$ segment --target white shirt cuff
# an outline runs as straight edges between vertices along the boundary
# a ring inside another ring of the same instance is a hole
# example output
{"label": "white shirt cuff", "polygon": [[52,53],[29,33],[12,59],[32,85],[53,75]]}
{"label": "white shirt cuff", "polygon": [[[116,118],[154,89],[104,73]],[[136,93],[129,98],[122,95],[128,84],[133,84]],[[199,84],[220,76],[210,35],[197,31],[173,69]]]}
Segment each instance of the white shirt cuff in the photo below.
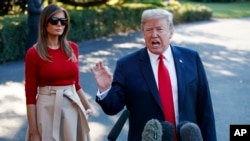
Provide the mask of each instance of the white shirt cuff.
{"label": "white shirt cuff", "polygon": [[109,88],[106,90],[102,92],[101,93],[98,89],[97,94],[97,96],[99,99],[100,100],[104,99],[107,95],[109,91],[111,88],[112,87]]}

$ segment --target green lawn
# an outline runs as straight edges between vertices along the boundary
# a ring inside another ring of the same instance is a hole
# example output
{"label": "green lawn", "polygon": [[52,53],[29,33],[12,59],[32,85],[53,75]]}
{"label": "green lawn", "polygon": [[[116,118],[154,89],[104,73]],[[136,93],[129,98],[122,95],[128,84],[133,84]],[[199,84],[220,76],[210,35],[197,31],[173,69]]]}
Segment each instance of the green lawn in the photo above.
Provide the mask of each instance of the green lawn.
{"label": "green lawn", "polygon": [[205,3],[187,2],[182,3],[184,4],[189,3],[193,4],[197,4],[204,5],[212,9],[213,13],[213,17],[216,18],[235,18],[250,17],[250,2],[242,2],[224,3]]}

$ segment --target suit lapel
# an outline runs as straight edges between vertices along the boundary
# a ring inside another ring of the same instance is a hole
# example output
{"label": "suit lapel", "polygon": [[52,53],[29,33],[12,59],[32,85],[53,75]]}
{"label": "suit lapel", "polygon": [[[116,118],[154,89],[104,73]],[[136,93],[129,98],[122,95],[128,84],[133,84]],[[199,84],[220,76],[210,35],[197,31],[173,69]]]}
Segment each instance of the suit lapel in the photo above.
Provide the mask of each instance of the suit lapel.
{"label": "suit lapel", "polygon": [[160,108],[161,108],[161,103],[160,101],[158,89],[155,78],[154,77],[152,68],[150,62],[149,56],[147,50],[147,48],[143,49],[140,53],[139,60],[139,65],[143,75],[146,83],[148,86],[148,87],[153,95],[154,98],[157,102]]}
{"label": "suit lapel", "polygon": [[185,61],[181,56],[181,52],[177,49],[179,48],[173,47],[171,45],[174,60],[176,72],[177,79],[178,93],[178,100],[179,112],[180,112],[182,108],[181,109],[181,105],[183,102],[184,98],[186,81],[185,78],[185,67],[184,69]]}

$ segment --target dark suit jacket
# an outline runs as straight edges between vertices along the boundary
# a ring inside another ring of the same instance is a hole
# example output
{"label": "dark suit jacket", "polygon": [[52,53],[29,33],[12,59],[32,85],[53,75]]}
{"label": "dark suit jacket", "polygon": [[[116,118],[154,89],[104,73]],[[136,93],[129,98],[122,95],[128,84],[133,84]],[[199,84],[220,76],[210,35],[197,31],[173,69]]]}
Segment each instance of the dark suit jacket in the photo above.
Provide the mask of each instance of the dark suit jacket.
{"label": "dark suit jacket", "polygon": [[[129,126],[128,141],[140,141],[142,132],[146,122],[151,119],[157,119],[160,121],[164,121],[164,116],[162,111],[162,107],[156,82],[150,62],[148,53],[146,48],[143,48],[118,60],[115,71],[111,89],[106,97],[103,100],[95,99],[101,106],[104,112],[109,115],[114,115],[121,111],[125,105],[130,112],[129,121]],[[179,117],[179,122],[188,121],[196,123],[200,127],[204,141],[216,141],[216,137],[214,116],[210,93],[205,71],[198,53],[189,49],[175,46],[176,47],[171,46],[175,65],[178,84],[178,95]]]}

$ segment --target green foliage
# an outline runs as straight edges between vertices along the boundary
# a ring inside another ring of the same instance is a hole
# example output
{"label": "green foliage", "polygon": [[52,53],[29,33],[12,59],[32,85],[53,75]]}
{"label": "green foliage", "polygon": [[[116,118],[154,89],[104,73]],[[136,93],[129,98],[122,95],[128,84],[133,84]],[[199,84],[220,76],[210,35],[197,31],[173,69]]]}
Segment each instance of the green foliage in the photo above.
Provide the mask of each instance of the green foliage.
{"label": "green foliage", "polygon": [[[68,10],[71,18],[71,25],[69,34],[67,39],[77,42],[97,38],[114,34],[121,32],[133,31],[134,30],[139,30],[140,26],[141,14],[143,10],[151,8],[164,8],[170,10],[174,15],[174,23],[177,24],[196,21],[205,20],[210,20],[212,13],[208,8],[201,6],[182,5],[176,1],[172,1],[167,5],[160,6],[152,4],[125,4],[121,6],[110,6],[92,7],[84,8],[81,10]],[[10,16],[0,17],[0,58],[0,64],[7,61],[16,60],[24,57],[27,38],[27,15],[21,15],[19,16]]]}
{"label": "green foliage", "polygon": [[203,3],[187,2],[190,4],[194,6],[198,5],[202,5],[201,4],[211,9],[212,9],[213,13],[213,17],[218,18],[235,18],[250,17],[250,2],[241,2],[223,3]]}
{"label": "green foliage", "polygon": [[222,3],[237,2],[239,0],[189,0],[187,1],[198,2],[209,3],[213,2]]}
{"label": "green foliage", "polygon": [[212,16],[212,10],[209,8],[203,5],[196,5],[186,4],[182,4],[177,1],[171,1],[167,4],[166,9],[170,11],[174,14],[174,22],[175,24],[179,24],[191,22],[200,21],[210,20],[210,19]]}
{"label": "green foliage", "polygon": [[26,16],[22,15],[18,16],[7,16],[3,18],[0,19],[0,46],[1,44],[0,51],[0,63],[8,61],[15,60],[23,58],[25,52],[25,48],[27,35]]}
{"label": "green foliage", "polygon": [[204,21],[209,20],[212,16],[212,10],[204,6],[198,5],[194,6],[189,4],[187,4],[182,6],[177,10],[173,11],[175,15],[176,19],[174,19],[175,23],[177,24],[191,22],[200,21]]}
{"label": "green foliage", "polygon": [[141,0],[141,4],[142,3],[148,4],[146,3],[151,4],[158,6],[164,6],[164,5],[163,1],[166,1],[164,0]]}
{"label": "green foliage", "polygon": [[127,6],[122,7],[112,6],[105,7],[107,6],[101,8],[99,7],[84,8],[82,11],[69,11],[69,12],[71,16],[71,29],[68,38],[75,41],[79,41],[91,39],[109,35],[114,34],[120,32],[125,32],[139,29],[140,17],[141,14],[143,10],[151,7],[139,8],[135,8]]}
{"label": "green foliage", "polygon": [[26,4],[27,4],[26,0],[0,0],[0,15],[2,16],[6,15],[10,14],[8,15],[19,13],[23,13],[26,9]]}

